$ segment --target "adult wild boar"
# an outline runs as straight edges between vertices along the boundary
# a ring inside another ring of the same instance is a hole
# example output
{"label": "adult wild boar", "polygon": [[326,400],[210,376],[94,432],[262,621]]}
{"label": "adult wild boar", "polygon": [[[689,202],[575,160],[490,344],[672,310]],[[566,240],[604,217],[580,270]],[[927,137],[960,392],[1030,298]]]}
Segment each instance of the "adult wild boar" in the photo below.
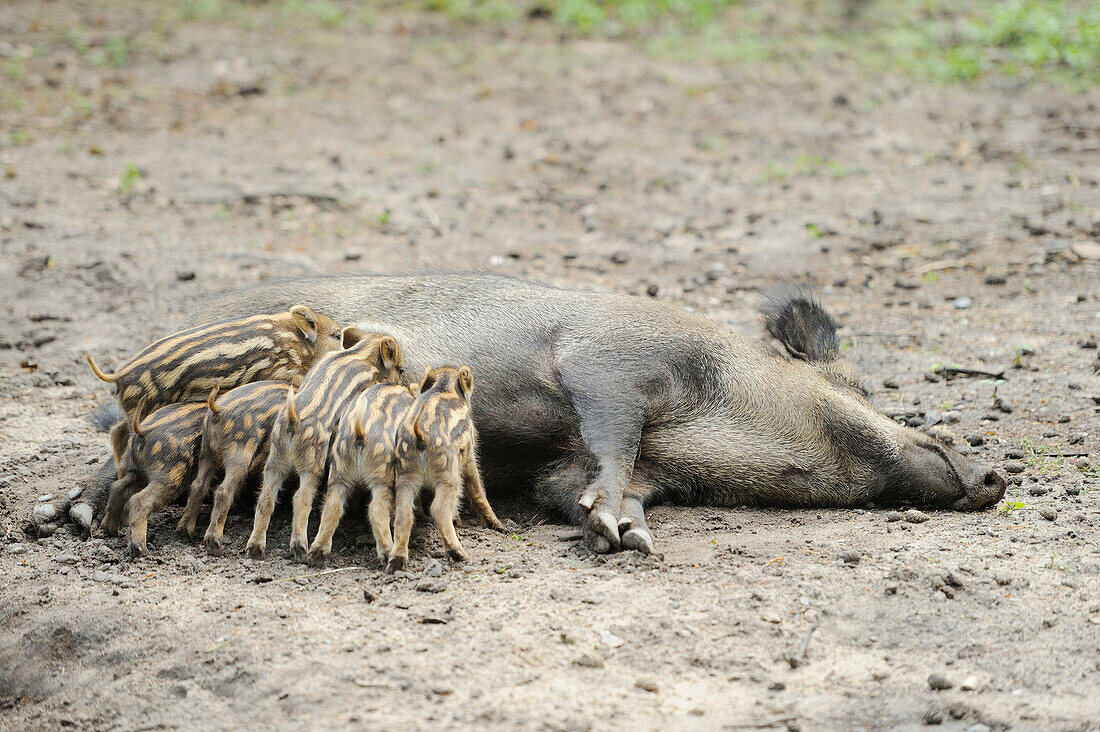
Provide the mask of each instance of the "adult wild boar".
{"label": "adult wild boar", "polygon": [[421,373],[427,366],[470,365],[478,384],[473,397],[473,417],[480,436],[479,458],[489,492],[526,491],[534,500],[583,525],[587,544],[598,553],[624,547],[652,553],[655,545],[644,518],[644,507],[663,501],[724,506],[843,507],[872,501],[972,510],[992,505],[1002,497],[1006,481],[998,474],[876,411],[839,349],[834,321],[807,293],[793,288],[765,304],[766,327],[784,349],[738,334],[706,318],[650,299],[558,288],[485,273],[399,276],[319,277],[264,284],[209,301],[190,317],[193,323],[279,310],[304,301],[341,322],[395,336],[406,354],[409,374]]}

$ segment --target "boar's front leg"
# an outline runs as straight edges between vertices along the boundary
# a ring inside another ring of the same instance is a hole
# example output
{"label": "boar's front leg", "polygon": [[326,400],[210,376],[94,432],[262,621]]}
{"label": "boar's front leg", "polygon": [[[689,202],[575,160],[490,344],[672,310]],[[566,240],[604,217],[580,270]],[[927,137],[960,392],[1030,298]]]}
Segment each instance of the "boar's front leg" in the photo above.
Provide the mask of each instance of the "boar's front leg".
{"label": "boar's front leg", "polygon": [[560,374],[561,383],[580,419],[580,433],[585,446],[597,463],[597,470],[594,478],[578,497],[577,504],[587,515],[582,525],[587,547],[600,554],[619,549],[621,542],[618,525],[624,491],[631,478],[648,407],[641,395],[624,384],[613,385],[592,375],[601,373],[598,367],[586,368],[577,363],[577,370],[563,368]]}
{"label": "boar's front leg", "polygon": [[644,518],[644,507],[660,500],[661,489],[647,477],[643,465],[636,465],[633,476],[625,491],[618,525],[621,535],[621,544],[624,549],[632,549],[645,554],[655,554],[655,548],[652,534]]}

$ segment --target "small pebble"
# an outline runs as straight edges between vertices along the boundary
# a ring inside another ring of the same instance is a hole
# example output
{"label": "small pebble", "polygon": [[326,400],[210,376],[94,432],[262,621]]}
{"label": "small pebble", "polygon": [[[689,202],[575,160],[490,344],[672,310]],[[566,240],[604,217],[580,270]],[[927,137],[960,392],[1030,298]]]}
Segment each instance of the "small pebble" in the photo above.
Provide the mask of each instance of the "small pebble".
{"label": "small pebble", "polygon": [[976,676],[971,675],[962,681],[959,688],[964,691],[972,691],[978,688],[978,680]]}
{"label": "small pebble", "polygon": [[8,553],[14,555],[19,555],[27,553],[27,546],[23,544],[17,543],[13,543],[8,546]]}
{"label": "small pebble", "polygon": [[1017,461],[1009,461],[1004,464],[1005,471],[1011,474],[1016,474],[1021,473],[1025,470],[1026,466],[1023,462]]}
{"label": "small pebble", "polygon": [[603,661],[599,658],[590,654],[584,654],[573,661],[574,665],[585,668],[603,668]]}
{"label": "small pebble", "polygon": [[647,678],[641,678],[635,681],[635,687],[651,693],[656,693],[660,690],[657,684],[654,680]]}
{"label": "small pebble", "polygon": [[1054,521],[1057,517],[1057,512],[1053,508],[1047,507],[1040,507],[1039,512],[1040,516],[1048,521]]}
{"label": "small pebble", "polygon": [[967,296],[962,296],[957,298],[953,302],[953,306],[957,309],[967,309],[971,307],[973,303],[972,299]]}
{"label": "small pebble", "polygon": [[921,511],[916,509],[910,509],[905,512],[905,521],[915,524],[923,523],[929,520],[929,516]]}
{"label": "small pebble", "polygon": [[1051,489],[1045,485],[1038,484],[1031,486],[1028,490],[1030,495],[1035,496],[1041,496],[1049,493]]}
{"label": "small pebble", "polygon": [[897,511],[890,511],[885,514],[885,518],[887,522],[896,522],[901,521],[905,519],[905,515],[901,512]]}
{"label": "small pebble", "polygon": [[883,387],[890,389],[896,389],[900,388],[899,383],[896,379],[892,378],[888,378],[883,381]]}
{"label": "small pebble", "polygon": [[964,438],[967,443],[973,447],[982,446],[985,442],[985,438],[978,434],[967,434]]}
{"label": "small pebble", "polygon": [[196,277],[196,273],[191,270],[183,270],[176,273],[177,280],[182,281],[193,281]]}
{"label": "small pebble", "polygon": [[861,554],[859,551],[852,549],[846,549],[840,553],[840,557],[845,564],[854,565],[858,564],[861,559]]}
{"label": "small pebble", "polygon": [[931,673],[927,680],[930,689],[938,691],[941,690],[951,689],[954,685],[947,678],[943,673]]}

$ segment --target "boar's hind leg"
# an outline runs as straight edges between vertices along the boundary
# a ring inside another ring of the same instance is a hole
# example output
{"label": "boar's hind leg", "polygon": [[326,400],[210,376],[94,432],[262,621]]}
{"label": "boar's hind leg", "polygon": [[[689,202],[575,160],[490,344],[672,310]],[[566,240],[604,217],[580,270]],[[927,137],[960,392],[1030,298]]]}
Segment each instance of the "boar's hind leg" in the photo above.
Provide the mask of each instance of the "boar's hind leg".
{"label": "boar's hind leg", "polygon": [[204,545],[209,555],[214,556],[221,556],[223,549],[223,537],[225,524],[229,510],[237,493],[248,477],[248,462],[237,460],[226,465],[224,479],[216,490],[209,524],[204,537]]}
{"label": "boar's hind leg", "polygon": [[108,536],[116,536],[123,519],[123,514],[128,501],[139,487],[137,474],[133,471],[128,471],[111,485],[105,514],[101,527]]}
{"label": "boar's hind leg", "polygon": [[147,528],[149,516],[162,508],[183,492],[182,486],[174,487],[153,479],[146,488],[134,495],[128,503],[128,507],[130,516],[129,523],[130,528],[128,550],[130,556],[135,558],[147,553]]}
{"label": "boar's hind leg", "polygon": [[596,553],[605,553],[620,548],[618,523],[624,491],[631,478],[645,420],[647,406],[642,396],[623,384],[607,384],[592,380],[592,373],[599,373],[598,369],[577,372],[563,369],[560,375],[562,385],[569,396],[580,419],[581,439],[598,464],[596,475],[579,497],[577,503],[586,514],[583,524],[585,543]]}
{"label": "boar's hind leg", "polygon": [[262,486],[256,502],[253,529],[247,544],[248,555],[253,559],[263,559],[266,547],[266,535],[279,490],[290,472],[290,464],[288,459],[281,454],[279,443],[273,442],[264,470]]}
{"label": "boar's hind leg", "polygon": [[211,489],[215,469],[213,456],[203,449],[200,465],[196,476],[190,488],[187,504],[177,527],[177,534],[182,538],[190,540],[195,537],[197,530],[197,522],[203,504]]}
{"label": "boar's hind leg", "polygon": [[333,535],[344,513],[346,501],[352,487],[342,482],[331,482],[328,487],[323,506],[317,533],[307,555],[307,562],[311,567],[320,568],[324,566],[331,551]]}

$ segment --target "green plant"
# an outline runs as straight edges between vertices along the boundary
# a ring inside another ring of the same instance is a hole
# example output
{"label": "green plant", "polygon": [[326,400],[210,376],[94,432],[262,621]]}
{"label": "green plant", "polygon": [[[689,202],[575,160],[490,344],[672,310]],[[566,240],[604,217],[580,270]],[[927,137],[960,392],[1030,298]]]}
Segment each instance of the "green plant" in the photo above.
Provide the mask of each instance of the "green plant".
{"label": "green plant", "polygon": [[1022,501],[1006,499],[999,508],[1000,512],[1007,516],[1008,515],[1017,510],[1025,509],[1028,506]]}
{"label": "green plant", "polygon": [[131,194],[138,183],[142,181],[143,177],[140,171],[134,163],[128,162],[119,178],[118,189],[119,196],[127,196]]}

